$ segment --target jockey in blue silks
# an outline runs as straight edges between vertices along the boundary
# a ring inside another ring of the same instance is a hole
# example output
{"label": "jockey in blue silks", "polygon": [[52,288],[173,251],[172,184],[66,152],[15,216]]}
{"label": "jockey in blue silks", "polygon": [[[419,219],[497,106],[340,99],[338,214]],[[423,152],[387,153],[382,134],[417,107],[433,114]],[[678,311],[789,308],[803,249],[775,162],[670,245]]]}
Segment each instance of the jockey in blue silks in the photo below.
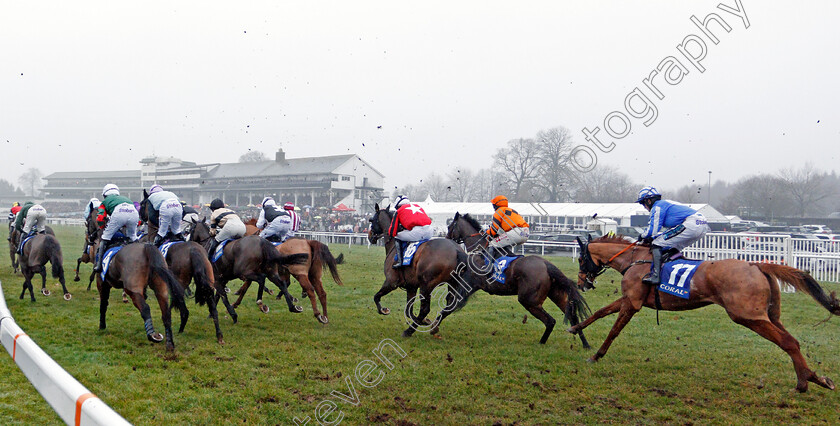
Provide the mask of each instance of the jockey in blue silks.
{"label": "jockey in blue silks", "polygon": [[643,282],[650,285],[658,285],[660,281],[660,272],[663,256],[663,249],[678,252],[702,238],[710,229],[704,216],[690,207],[680,203],[668,200],[663,200],[660,193],[653,186],[646,186],[640,190],[637,202],[643,205],[650,213],[650,220],[647,230],[639,236],[640,240],[651,244],[652,262],[652,273],[643,278]]}

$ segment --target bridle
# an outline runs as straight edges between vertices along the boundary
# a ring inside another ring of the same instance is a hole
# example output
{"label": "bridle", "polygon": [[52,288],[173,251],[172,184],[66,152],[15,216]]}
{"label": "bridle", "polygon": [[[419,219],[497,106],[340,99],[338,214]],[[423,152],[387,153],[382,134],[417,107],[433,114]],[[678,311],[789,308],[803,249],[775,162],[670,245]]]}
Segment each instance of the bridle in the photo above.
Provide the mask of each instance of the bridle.
{"label": "bridle", "polygon": [[[479,247],[481,243],[484,238],[479,238],[473,243],[468,245],[466,242],[467,239],[475,237],[484,236],[484,235],[479,229],[479,231],[469,235],[461,235],[457,237],[452,236],[451,240],[458,244],[462,244],[465,246],[466,252],[471,253]],[[450,228],[456,227],[459,219],[454,221],[450,224],[449,235],[451,235],[453,230]]]}
{"label": "bridle", "polygon": [[[589,251],[588,244],[582,246],[580,271],[586,273],[583,278],[586,285],[594,288],[594,283],[596,278],[606,272],[612,262],[628,250],[632,248],[631,253],[631,258],[639,246],[638,242],[634,242],[617,253],[604,263],[600,265],[596,264]],[[622,276],[632,267],[641,264],[651,263],[651,260],[636,260],[630,262],[625,268],[615,268]]]}

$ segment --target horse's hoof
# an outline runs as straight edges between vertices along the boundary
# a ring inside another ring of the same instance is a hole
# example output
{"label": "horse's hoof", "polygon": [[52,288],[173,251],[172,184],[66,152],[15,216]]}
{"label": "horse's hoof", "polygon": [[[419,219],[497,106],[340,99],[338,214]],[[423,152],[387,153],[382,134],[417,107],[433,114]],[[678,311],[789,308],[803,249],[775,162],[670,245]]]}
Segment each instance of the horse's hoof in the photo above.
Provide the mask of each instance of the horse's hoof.
{"label": "horse's hoof", "polygon": [[835,385],[833,381],[829,378],[824,376],[817,378],[817,384],[821,386],[830,390],[835,390]]}
{"label": "horse's hoof", "polygon": [[573,335],[578,333],[575,327],[571,327],[567,329],[567,332],[573,334]]}
{"label": "horse's hoof", "polygon": [[432,337],[439,340],[442,340],[442,337],[441,336],[437,334],[433,334]]}
{"label": "horse's hoof", "polygon": [[408,338],[412,337],[413,333],[413,332],[409,330],[405,330],[402,334],[402,337],[407,338]]}
{"label": "horse's hoof", "polygon": [[391,311],[390,310],[389,308],[383,308],[378,311],[380,315],[389,315]]}
{"label": "horse's hoof", "polygon": [[[225,288],[225,293],[230,293],[230,289],[226,287]],[[234,292],[234,295],[238,295],[238,290],[235,294]]]}
{"label": "horse's hoof", "polygon": [[163,342],[164,338],[160,333],[156,332],[147,335],[148,340],[154,342],[154,343],[158,343]]}
{"label": "horse's hoof", "polygon": [[51,294],[51,293],[48,289],[44,288],[43,287],[41,291],[44,296],[50,296]]}
{"label": "horse's hoof", "polygon": [[270,310],[270,309],[267,305],[263,304],[259,304],[259,310],[265,314],[267,314]]}
{"label": "horse's hoof", "polygon": [[232,315],[231,317],[234,325],[235,324],[236,324],[238,320],[238,315]]}
{"label": "horse's hoof", "polygon": [[65,299],[63,300],[70,301],[72,299],[72,295],[69,293],[65,293],[63,297]]}
{"label": "horse's hoof", "polygon": [[432,321],[430,319],[426,318],[423,320],[423,324],[426,325],[431,325],[432,323]]}
{"label": "horse's hoof", "polygon": [[174,348],[174,344],[170,343],[167,343],[166,346],[166,351],[169,352],[174,352],[175,346]]}
{"label": "horse's hoof", "polygon": [[80,278],[78,277],[76,277],[72,280],[75,282],[79,282],[80,280]]}
{"label": "horse's hoof", "polygon": [[[238,296],[240,293],[240,291],[238,290],[233,293],[234,296]],[[230,290],[226,288],[226,292],[229,293],[230,293]]]}
{"label": "horse's hoof", "polygon": [[323,315],[317,315],[316,317],[318,321],[319,321],[323,324],[327,324],[329,323],[329,319],[325,316]]}
{"label": "horse's hoof", "polygon": [[265,292],[270,295],[274,295],[274,294],[273,290],[267,288],[266,287]]}
{"label": "horse's hoof", "polygon": [[598,361],[594,356],[589,358],[587,360],[588,363],[596,363]]}
{"label": "horse's hoof", "polygon": [[224,345],[225,343],[223,339],[221,338],[218,339],[218,344],[220,345]]}

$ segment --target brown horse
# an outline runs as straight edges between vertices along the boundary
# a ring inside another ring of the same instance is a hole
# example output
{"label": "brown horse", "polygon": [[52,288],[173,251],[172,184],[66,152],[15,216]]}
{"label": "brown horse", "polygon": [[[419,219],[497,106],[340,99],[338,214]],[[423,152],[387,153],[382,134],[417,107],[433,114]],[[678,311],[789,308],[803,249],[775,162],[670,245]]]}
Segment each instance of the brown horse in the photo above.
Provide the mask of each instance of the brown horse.
{"label": "brown horse", "polygon": [[[491,266],[484,266],[483,254],[474,254],[472,260],[473,264],[487,271],[483,279],[478,280],[479,287],[486,292],[495,295],[517,295],[519,303],[529,312],[545,324],[545,331],[539,343],[545,344],[557,322],[542,306],[547,297],[564,312],[564,318],[574,326],[589,315],[588,306],[573,281],[568,278],[553,264],[538,256],[527,256],[513,260],[505,272],[506,279],[504,284],[490,278]],[[447,238],[464,244],[470,252],[485,249],[488,241],[482,233],[480,224],[468,214],[464,215],[457,213],[448,227]],[[584,348],[590,347],[582,332],[580,338]]]}
{"label": "brown horse", "polygon": [[[329,323],[327,311],[327,302],[322,280],[323,270],[328,268],[336,284],[343,285],[337,270],[337,265],[342,262],[343,254],[339,255],[338,259],[334,258],[327,245],[315,240],[308,240],[301,238],[291,238],[276,247],[279,253],[287,255],[303,253],[309,255],[307,262],[297,265],[290,265],[280,270],[280,275],[286,282],[290,282],[290,275],[295,277],[303,289],[304,295],[308,297],[311,301],[315,318],[323,324]],[[234,308],[239,305],[250,285],[250,281],[246,281],[237,293],[239,295],[238,300],[233,304]],[[317,305],[319,300],[324,314],[319,312]],[[278,299],[282,296],[278,294]]]}
{"label": "brown horse", "polygon": [[[155,294],[160,308],[165,331],[166,350],[170,351],[175,350],[171,326],[171,308],[179,309],[181,320],[179,332],[183,331],[189,316],[183,289],[167,266],[166,262],[159,250],[151,244],[136,242],[125,246],[113,256],[104,278],[98,273],[96,277],[100,298],[100,329],[106,329],[106,315],[111,288],[121,288],[131,299],[143,318],[147,337],[151,342],[160,342],[165,339],[154,330],[149,306],[146,302],[146,290],[150,286]],[[171,307],[169,302],[170,292],[172,297]]]}
{"label": "brown horse", "polygon": [[[392,267],[398,246],[395,239],[387,233],[393,216],[388,206],[381,210],[376,203],[374,216],[370,219],[371,225],[368,238],[373,245],[382,237],[386,254],[383,266],[385,278],[382,288],[373,296],[378,313],[388,315],[390,310],[381,306],[379,299],[398,288],[404,288],[407,293],[407,301],[405,309],[405,317],[409,322],[409,328],[403,332],[403,337],[410,337],[421,326],[431,325],[430,333],[435,336],[438,332],[440,323],[449,315],[462,307],[476,289],[468,284],[474,280],[466,267],[467,255],[453,241],[445,239],[432,239],[418,247],[411,265],[396,269]],[[432,293],[435,288],[443,284],[447,285],[448,291],[444,308],[434,322],[427,321],[426,316],[430,313]],[[421,294],[419,315],[414,316],[413,307],[418,290]]]}
{"label": "brown horse", "polygon": [[[16,275],[19,269],[18,255],[17,250],[19,246],[21,232],[14,228],[14,225],[12,225],[12,229],[10,233],[9,245],[11,262],[12,263],[13,271]],[[51,227],[46,226],[46,234],[50,235],[55,236],[55,234]]]}
{"label": "brown horse", "polygon": [[[795,288],[810,295],[821,305],[834,315],[840,315],[840,303],[833,292],[827,296],[818,283],[806,272],[787,266],[730,259],[700,263],[690,283],[690,299],[685,299],[665,293],[660,294],[661,309],[669,311],[690,310],[713,304],[722,306],[733,321],[750,329],[778,346],[791,357],[797,376],[796,391],[807,392],[809,381],[832,390],[836,387],[831,379],[818,376],[808,368],[797,341],[785,328],[780,321],[780,289],[776,280],[792,284]],[[578,333],[595,321],[608,315],[618,312],[619,316],[601,347],[590,359],[592,363],[604,356],[612,342],[630,320],[642,307],[656,308],[655,288],[642,283],[641,278],[649,272],[651,255],[647,246],[637,245],[617,237],[603,237],[587,243],[578,240],[581,247],[579,275],[579,285],[591,284],[595,278],[607,268],[612,268],[622,273],[622,297],[609,305],[597,311],[585,321],[568,329],[572,333]]]}
{"label": "brown horse", "polygon": [[[270,242],[257,236],[248,236],[231,241],[224,247],[222,256],[213,264],[214,274],[217,288],[216,301],[221,297],[230,313],[234,323],[238,320],[234,310],[229,304],[224,289],[228,281],[239,278],[244,281],[252,280],[258,282],[259,286],[257,303],[263,312],[268,312],[268,307],[263,304],[262,297],[265,286],[266,277],[279,288],[286,299],[290,313],[302,313],[302,308],[295,305],[288,291],[288,282],[283,280],[278,274],[279,268],[295,264],[303,264],[308,258],[308,254],[302,254],[284,255],[279,253]],[[203,222],[199,222],[195,226],[190,236],[190,240],[201,244],[206,250],[212,242],[208,226]]]}
{"label": "brown horse", "polygon": [[[92,242],[97,240],[100,230],[96,222],[97,211],[91,208],[91,211],[86,219],[85,233],[84,252],[77,260],[77,265],[75,269],[75,275],[73,281],[76,282],[80,281],[79,271],[81,263],[93,263],[95,259],[95,249]],[[92,283],[95,277],[95,272],[92,271],[89,277],[89,282],[87,290],[89,291]]]}
{"label": "brown horse", "polygon": [[35,301],[32,282],[31,281],[34,274],[40,273],[42,280],[42,286],[41,293],[46,296],[50,296],[50,292],[46,288],[46,263],[50,261],[52,276],[58,278],[63,290],[64,299],[69,301],[72,297],[66,287],[63,265],[63,259],[60,245],[58,241],[54,236],[47,234],[38,234],[27,241],[20,256],[20,268],[24,277],[23,290],[19,299],[23,299],[27,289],[29,289],[31,301]]}
{"label": "brown horse", "polygon": [[[213,267],[207,256],[206,251],[201,245],[195,242],[179,242],[169,246],[165,258],[167,265],[187,293],[191,280],[196,283],[195,302],[200,305],[207,305],[210,317],[213,321],[215,328],[218,344],[224,344],[223,335],[220,328],[215,295],[219,292],[225,293],[223,286],[216,286],[213,271]],[[158,231],[158,226],[149,221],[151,205],[148,201],[148,195],[144,189],[145,197],[141,203],[140,217],[147,225],[148,231],[140,241],[151,242]],[[229,314],[235,315],[234,309],[227,304]]]}

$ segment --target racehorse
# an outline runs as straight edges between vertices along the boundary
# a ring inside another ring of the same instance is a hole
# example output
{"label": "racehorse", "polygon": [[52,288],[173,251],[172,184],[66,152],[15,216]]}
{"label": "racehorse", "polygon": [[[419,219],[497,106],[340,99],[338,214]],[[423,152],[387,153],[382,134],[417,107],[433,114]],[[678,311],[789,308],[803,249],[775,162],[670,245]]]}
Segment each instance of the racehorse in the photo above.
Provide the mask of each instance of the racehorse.
{"label": "racehorse", "polygon": [[[266,277],[279,288],[286,299],[290,313],[302,313],[302,308],[295,305],[288,291],[288,282],[283,280],[278,273],[280,267],[304,263],[308,258],[308,254],[302,254],[284,255],[279,253],[270,242],[257,236],[248,236],[230,241],[223,249],[223,254],[213,265],[217,291],[215,301],[221,297],[235,324],[237,320],[237,315],[229,303],[224,289],[228,281],[238,278],[244,281],[252,280],[258,282],[259,286],[257,303],[263,312],[268,312],[268,307],[263,304],[262,297],[265,286]],[[205,248],[205,254],[211,242],[211,237],[208,226],[203,222],[197,222],[190,236],[190,240],[198,243]]]}
{"label": "racehorse", "polygon": [[[393,216],[388,205],[382,210],[376,203],[374,216],[370,219],[371,225],[368,237],[371,244],[376,244],[379,239],[383,238],[386,254],[383,266],[385,277],[384,283],[373,299],[379,314],[388,315],[390,310],[381,306],[379,299],[398,288],[404,288],[407,293],[407,301],[405,309],[405,317],[410,320],[409,328],[403,332],[403,337],[411,337],[421,324],[430,325],[425,319],[431,309],[431,294],[438,285],[447,284],[446,306],[432,325],[431,334],[437,335],[440,324],[447,316],[461,308],[475,289],[467,284],[474,280],[466,267],[467,255],[453,241],[445,239],[432,239],[417,248],[411,265],[393,269],[394,256],[399,248],[394,237],[390,236],[387,232]],[[412,311],[418,289],[421,295],[419,315],[415,316]]]}
{"label": "racehorse", "polygon": [[[113,256],[104,276],[100,272],[96,276],[100,298],[100,330],[106,329],[106,315],[111,288],[121,288],[131,299],[143,318],[147,337],[151,342],[160,342],[165,339],[153,329],[150,309],[145,300],[147,287],[151,287],[155,294],[160,308],[165,331],[166,350],[170,351],[175,350],[171,326],[171,308],[179,309],[181,319],[179,333],[183,331],[189,316],[183,289],[168,268],[165,260],[157,248],[150,244],[135,242],[125,246]],[[172,297],[171,306],[169,300],[170,292]]]}
{"label": "racehorse", "polygon": [[[505,272],[505,284],[486,277],[478,281],[481,289],[490,294],[507,296],[516,294],[520,304],[546,326],[539,343],[545,344],[557,322],[542,306],[547,297],[564,312],[565,319],[573,326],[589,315],[589,308],[573,281],[568,278],[553,264],[538,256],[525,256],[512,261]],[[468,214],[462,215],[456,213],[448,228],[447,238],[465,246],[469,252],[485,249],[488,241],[482,233],[480,224]],[[481,253],[473,255],[474,265],[483,265],[485,262]],[[584,334],[579,335],[584,348],[590,348]],[[489,265],[478,267],[487,270],[488,274],[494,270]]]}
{"label": "racehorse", "polygon": [[50,296],[50,292],[46,288],[46,263],[50,261],[52,276],[58,278],[63,290],[64,299],[69,301],[72,297],[66,287],[63,265],[63,258],[60,245],[58,241],[53,235],[45,234],[38,234],[27,241],[23,248],[19,263],[21,271],[24,277],[23,290],[19,299],[23,299],[27,289],[29,289],[31,301],[35,301],[33,286],[31,281],[34,274],[40,273],[42,280],[42,286],[41,293],[46,296]]}
{"label": "racehorse", "polygon": [[[701,262],[690,282],[689,300],[666,293],[660,295],[660,309],[668,311],[690,310],[713,304],[721,305],[734,322],[750,329],[778,346],[791,357],[797,376],[796,391],[807,392],[809,381],[832,390],[836,387],[828,377],[819,377],[809,369],[798,342],[785,328],[780,321],[780,288],[776,280],[789,283],[797,289],[810,295],[831,314],[840,315],[840,303],[833,292],[828,296],[809,273],[788,266],[729,259]],[[601,347],[588,361],[594,362],[603,357],[611,344],[635,313],[643,307],[656,308],[656,288],[642,283],[641,278],[650,271],[650,247],[628,242],[620,236],[607,236],[585,243],[578,238],[580,249],[578,286],[591,285],[595,278],[609,267],[622,273],[622,297],[596,312],[585,321],[568,329],[572,333],[578,333],[595,321],[618,311],[619,316]]]}
{"label": "racehorse", "polygon": [[[81,257],[77,258],[77,265],[74,272],[75,272],[74,282],[80,281],[79,272],[81,263],[93,263],[95,260],[95,248],[92,242],[98,238],[99,227],[97,225],[96,221],[97,211],[92,209],[86,220],[85,239],[85,244],[86,250]],[[89,278],[88,291],[90,290],[91,284],[95,277],[95,272],[91,272]]]}
{"label": "racehorse", "polygon": [[[13,273],[17,273],[19,269],[18,255],[17,250],[19,246],[20,240],[20,232],[12,226],[12,230],[10,234],[9,245],[11,262],[13,267]],[[54,232],[50,226],[45,226],[46,234],[50,235],[55,236]]]}
{"label": "racehorse", "polygon": [[[214,280],[213,268],[206,254],[206,250],[199,244],[195,242],[179,242],[169,246],[164,257],[169,268],[186,292],[191,281],[195,281],[196,286],[195,297],[195,302],[200,305],[207,305],[210,317],[213,321],[215,329],[218,344],[224,344],[223,336],[219,324],[215,293],[220,291],[224,293],[224,287],[216,287]],[[153,206],[148,201],[148,195],[144,189],[144,196],[139,213],[140,219],[147,224],[148,232],[140,239],[144,242],[151,242],[158,230],[158,225],[148,220]],[[233,308],[229,306],[228,311],[230,315],[235,315]]]}
{"label": "racehorse", "polygon": [[[289,275],[294,276],[302,287],[304,296],[310,299],[313,309],[313,314],[318,321],[324,324],[329,323],[327,311],[327,302],[322,280],[323,270],[328,268],[334,281],[339,285],[343,285],[337,270],[337,265],[343,262],[343,254],[340,254],[338,259],[334,258],[328,246],[318,241],[299,238],[291,238],[276,247],[279,253],[288,255],[300,253],[308,254],[307,262],[297,265],[290,265],[280,270],[280,276],[286,282],[290,282]],[[246,281],[237,293],[239,297],[233,305],[234,308],[238,306],[250,286],[250,282]],[[319,313],[317,305],[319,300],[324,314]],[[314,298],[317,293],[318,299]],[[278,299],[282,296],[278,294]]]}

